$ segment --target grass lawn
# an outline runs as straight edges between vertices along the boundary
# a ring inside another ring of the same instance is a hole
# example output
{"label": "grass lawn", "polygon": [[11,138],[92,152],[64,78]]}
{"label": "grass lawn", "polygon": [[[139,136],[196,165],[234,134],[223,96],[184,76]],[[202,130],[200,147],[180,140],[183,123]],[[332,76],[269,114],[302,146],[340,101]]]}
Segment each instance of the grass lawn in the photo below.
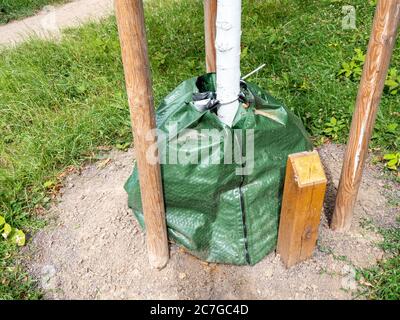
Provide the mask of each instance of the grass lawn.
{"label": "grass lawn", "polygon": [[33,15],[34,14],[41,9],[46,5],[50,5],[62,3],[69,1],[67,0],[0,0],[0,24],[8,23],[13,20]]}
{"label": "grass lawn", "polygon": [[380,246],[387,253],[392,254],[392,258],[380,262],[374,267],[359,270],[359,276],[363,285],[362,289],[360,291],[363,295],[369,299],[400,300],[400,220],[399,216],[397,220],[398,225],[394,228],[378,230],[382,235],[384,239]]}
{"label": "grass lawn", "polygon": [[[130,123],[115,19],[111,18],[99,24],[91,24],[66,32],[62,41],[58,43],[35,40],[0,53],[0,174],[0,212],[12,226],[23,229],[28,235],[41,226],[40,214],[50,201],[51,195],[57,188],[58,177],[69,166],[80,166],[84,161],[96,159],[99,146],[112,145],[122,149],[131,143]],[[300,116],[318,144],[327,138],[337,142],[345,142],[358,88],[357,67],[359,63],[355,49],[359,48],[365,53],[375,6],[364,0],[303,0],[257,1],[245,0],[243,5],[242,72],[247,73],[264,62],[268,66],[250,80],[265,88],[285,103]],[[203,22],[201,1],[155,1],[146,3],[146,14],[149,46],[153,75],[154,93],[157,102],[183,80],[204,73],[204,51]],[[8,242],[0,240],[0,299],[31,299],[40,297],[33,283],[15,262],[19,251]],[[378,116],[372,146],[379,153],[394,153],[399,151],[400,129],[400,94],[386,87]],[[342,30],[342,6],[350,3],[357,8],[357,30]],[[398,41],[391,66],[400,72],[400,41]],[[399,266],[398,259],[388,262],[378,274],[394,268],[398,280]],[[356,60],[356,67],[339,76],[343,63]],[[374,298],[395,297],[400,298],[399,284],[393,286],[391,295],[378,295]]]}

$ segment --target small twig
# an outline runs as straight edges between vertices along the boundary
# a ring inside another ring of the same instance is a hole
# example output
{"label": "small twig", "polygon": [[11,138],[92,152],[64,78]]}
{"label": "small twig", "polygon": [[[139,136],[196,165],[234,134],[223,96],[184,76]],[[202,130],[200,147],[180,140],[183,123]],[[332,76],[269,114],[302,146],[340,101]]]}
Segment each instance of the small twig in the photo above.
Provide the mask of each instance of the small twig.
{"label": "small twig", "polygon": [[266,66],[266,64],[263,64],[248,74],[242,77],[241,79],[244,80],[249,77],[258,72]]}

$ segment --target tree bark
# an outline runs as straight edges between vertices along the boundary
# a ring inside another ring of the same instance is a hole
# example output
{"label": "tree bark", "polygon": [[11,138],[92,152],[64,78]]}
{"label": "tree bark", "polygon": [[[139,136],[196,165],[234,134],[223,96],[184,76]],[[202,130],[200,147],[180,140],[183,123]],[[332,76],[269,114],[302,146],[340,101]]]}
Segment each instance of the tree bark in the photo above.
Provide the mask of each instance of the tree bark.
{"label": "tree bark", "polygon": [[239,106],[238,96],[240,92],[240,71],[241,17],[241,0],[218,0],[217,13],[217,34],[216,38],[217,80],[217,99],[222,103],[218,111],[218,116],[222,122],[231,127]]}

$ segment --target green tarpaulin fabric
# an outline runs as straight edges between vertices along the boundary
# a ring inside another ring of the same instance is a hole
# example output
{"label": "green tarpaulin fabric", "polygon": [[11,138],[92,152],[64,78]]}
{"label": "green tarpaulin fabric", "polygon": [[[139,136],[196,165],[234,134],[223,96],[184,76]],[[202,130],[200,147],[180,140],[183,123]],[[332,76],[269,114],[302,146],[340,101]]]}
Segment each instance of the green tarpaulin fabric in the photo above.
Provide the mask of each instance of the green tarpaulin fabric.
{"label": "green tarpaulin fabric", "polygon": [[[242,83],[241,105],[231,129],[220,122],[214,110],[197,111],[193,99],[193,94],[208,91],[215,92],[215,74],[207,74],[183,82],[163,100],[156,112],[157,127],[159,131],[159,147],[168,232],[170,239],[184,247],[194,255],[208,262],[239,264],[255,264],[274,249],[276,245],[285,169],[288,155],[312,149],[312,145],[301,122],[292,112],[262,89],[251,83]],[[144,222],[137,168],[134,168],[133,173],[124,186],[128,194],[128,204],[143,228]],[[220,139],[204,138],[203,132],[212,129],[215,134],[220,133]],[[243,156],[241,160],[234,159],[238,154]]]}

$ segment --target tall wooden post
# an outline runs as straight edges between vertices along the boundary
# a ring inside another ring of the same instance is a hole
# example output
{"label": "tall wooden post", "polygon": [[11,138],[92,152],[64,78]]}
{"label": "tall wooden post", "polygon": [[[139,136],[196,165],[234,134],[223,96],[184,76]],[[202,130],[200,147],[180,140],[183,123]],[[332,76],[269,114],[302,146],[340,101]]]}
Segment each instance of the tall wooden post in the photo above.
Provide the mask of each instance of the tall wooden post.
{"label": "tall wooden post", "polygon": [[207,72],[216,72],[216,50],[215,46],[216,32],[216,27],[217,5],[217,0],[204,0],[204,17],[205,39],[206,61],[206,68]]}
{"label": "tall wooden post", "polygon": [[146,157],[147,150],[156,144],[157,139],[152,129],[156,128],[154,110],[152,88],[145,30],[144,13],[142,0],[115,0],[115,9],[119,33],[126,86],[128,96],[133,133],[134,137],[143,209],[146,228],[146,236],[149,261],[151,266],[159,269],[165,266],[169,258],[169,253],[161,178],[159,163],[150,162]]}
{"label": "tall wooden post", "polygon": [[350,131],[350,135],[344,160],[338,191],[335,208],[332,220],[331,228],[338,231],[345,231],[350,228],[353,210],[361,180],[364,163],[368,151],[368,147],[384,85],[395,41],[397,31],[400,19],[400,0],[379,0],[377,6],[373,24],[372,31],[367,53],[353,117]]}

